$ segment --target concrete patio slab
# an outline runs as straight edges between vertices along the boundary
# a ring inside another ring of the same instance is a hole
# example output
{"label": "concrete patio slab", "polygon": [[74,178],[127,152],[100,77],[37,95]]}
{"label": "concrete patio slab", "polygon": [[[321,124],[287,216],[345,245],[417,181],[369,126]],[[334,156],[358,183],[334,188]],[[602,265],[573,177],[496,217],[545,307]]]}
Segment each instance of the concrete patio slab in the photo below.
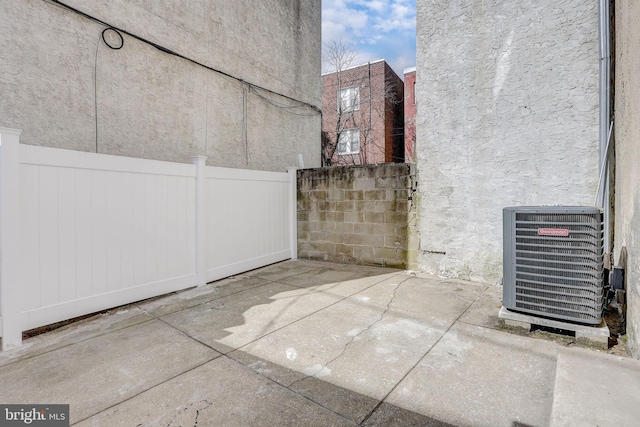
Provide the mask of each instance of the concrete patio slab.
{"label": "concrete patio slab", "polygon": [[511,427],[515,425],[548,426],[553,395],[557,346],[551,343],[517,336],[481,327],[457,323],[442,338],[407,377],[401,381],[384,402],[457,426]]}
{"label": "concrete patio slab", "polygon": [[325,382],[370,398],[381,401],[430,349],[444,331],[440,331],[429,324],[407,317],[406,313],[386,312],[381,319],[362,331],[345,344],[339,354],[320,366],[316,364],[305,371],[309,376],[288,386],[292,389],[357,422],[361,422],[375,406],[360,405],[356,413],[342,413],[342,403],[333,396],[333,388],[326,390],[317,386],[319,378]]}
{"label": "concrete patio slab", "polygon": [[[273,282],[218,299],[175,313],[162,317],[164,321],[199,341],[223,353],[234,350],[282,326],[298,319],[308,313],[316,311],[335,302],[337,298],[324,295],[318,295],[305,299],[295,298],[290,292],[299,293],[299,289],[295,287]],[[233,334],[232,328],[239,325],[246,325],[241,334],[236,334],[225,340],[225,338]]]}
{"label": "concrete patio slab", "polygon": [[[249,344],[230,356],[237,358],[264,375],[359,423],[374,408],[424,355],[454,321],[474,300],[483,287],[472,288],[467,305],[451,310],[455,315],[448,324],[438,320],[428,321],[432,317],[427,313],[439,303],[439,299],[423,300],[423,312],[409,312],[397,309],[396,305],[414,308],[408,301],[413,299],[411,289],[406,293],[401,291],[412,277],[403,274],[391,277],[380,283]],[[356,394],[356,399],[345,392],[335,393],[336,387],[320,387],[324,382]],[[358,405],[344,404],[357,399]],[[360,397],[370,397],[366,405]],[[372,299],[366,296],[371,291]]]}
{"label": "concrete patio slab", "polygon": [[333,305],[355,292],[374,285],[388,277],[396,277],[392,275],[363,277],[342,282],[330,282],[337,277],[325,275],[325,284],[311,287],[297,287],[298,280],[290,280],[290,286],[296,286],[293,289],[272,295],[268,304],[256,305],[243,312],[244,322],[226,328],[227,336],[218,339],[216,344],[211,344],[216,348],[230,348],[237,349],[263,336]]}
{"label": "concrete patio slab", "polygon": [[223,357],[208,363],[156,387],[127,401],[98,414],[77,425],[80,426],[187,426],[224,426],[228,427],[267,426],[353,426],[351,422],[268,380],[240,364]]}
{"label": "concrete patio slab", "polygon": [[25,358],[30,358],[60,348],[74,344],[102,335],[138,324],[150,321],[153,317],[134,306],[121,307],[98,314],[38,335],[33,336],[26,340],[22,346],[0,353],[0,367]]}
{"label": "concrete patio slab", "polygon": [[[442,283],[433,276],[427,279],[414,277],[415,275],[408,273],[404,273],[400,276],[395,276],[391,279],[375,285],[360,292],[353,297],[364,303],[377,305],[381,307],[386,307],[392,297],[394,310],[410,313],[414,317],[445,328],[449,327],[484,291],[485,286],[470,283],[466,285],[454,285],[450,288],[444,288]],[[394,287],[397,282],[400,286]]]}
{"label": "concrete patio slab", "polygon": [[160,321],[154,320],[99,336],[6,366],[0,370],[0,403],[70,403],[70,422],[74,423],[130,398],[154,386],[194,368],[220,355],[216,352],[196,342]]}
{"label": "concrete patio slab", "polygon": [[314,270],[323,270],[331,267],[321,265],[321,264],[305,261],[294,260],[284,263],[278,263],[244,273],[242,274],[251,277],[257,277],[271,281],[279,281],[288,277],[302,274]]}
{"label": "concrete patio slab", "polygon": [[639,395],[640,391],[640,361],[596,352],[578,348],[561,348],[557,361],[558,366],[555,384],[554,396],[550,426],[555,427],[588,426],[636,426],[640,421]]}
{"label": "concrete patio slab", "polygon": [[[373,274],[366,271],[360,271],[356,272],[347,270],[338,270],[328,269],[315,269],[299,274],[277,279],[278,282],[300,287],[313,287],[321,285],[332,284],[351,281],[368,277],[377,276],[377,274]],[[394,272],[401,273],[400,269]]]}
{"label": "concrete patio slab", "polygon": [[330,281],[325,284],[310,285],[305,282],[303,277],[299,276],[292,277],[287,281],[289,285],[307,289],[311,292],[321,292],[344,298],[348,297],[382,282],[386,280],[397,276],[403,274],[401,271],[394,271],[391,273],[378,273],[371,275],[360,273],[354,275],[350,278],[345,280],[333,282]]}
{"label": "concrete patio slab", "polygon": [[500,320],[498,316],[498,312],[502,306],[502,296],[503,290],[502,286],[487,284],[485,289],[480,297],[470,307],[459,320],[464,323],[496,329],[500,328]]}
{"label": "concrete patio slab", "polygon": [[157,317],[177,312],[201,304],[259,286],[270,283],[268,280],[257,277],[252,277],[243,275],[239,275],[197,287],[192,288],[136,304],[141,309]]}
{"label": "concrete patio slab", "polygon": [[364,427],[458,427],[451,424],[446,423],[419,413],[400,408],[391,404],[384,402],[360,425]]}
{"label": "concrete patio slab", "polygon": [[350,420],[357,425],[373,411],[380,402],[379,398],[372,397],[338,385],[320,378],[312,377],[307,377],[289,387],[293,391],[302,396]]}
{"label": "concrete patio slab", "polygon": [[70,403],[73,424],[102,426],[209,425],[263,425],[301,426],[312,425],[407,426],[525,426],[572,425],[572,414],[580,414],[579,425],[589,425],[587,418],[601,425],[637,425],[636,398],[640,385],[640,362],[587,350],[574,353],[567,341],[538,339],[501,330],[495,305],[501,303],[501,287],[375,267],[343,265],[313,261],[287,261],[218,282],[113,310],[25,340],[23,348],[0,353],[0,403]]}

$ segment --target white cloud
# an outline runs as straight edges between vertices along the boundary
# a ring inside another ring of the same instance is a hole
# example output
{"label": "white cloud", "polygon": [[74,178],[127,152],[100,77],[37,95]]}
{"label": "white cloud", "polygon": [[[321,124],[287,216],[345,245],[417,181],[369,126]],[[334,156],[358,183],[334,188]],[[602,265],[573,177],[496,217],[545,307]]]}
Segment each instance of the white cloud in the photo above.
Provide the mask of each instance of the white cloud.
{"label": "white cloud", "polygon": [[391,64],[395,71],[401,73],[404,66],[412,66],[411,62],[415,63],[415,19],[416,11],[415,0],[323,0],[322,20],[323,42],[325,44],[331,41],[340,41],[351,44],[360,54],[359,62],[363,63],[370,60],[385,59]]}
{"label": "white cloud", "polygon": [[379,12],[377,13],[383,12],[387,9],[389,1],[375,0],[368,1],[366,0],[360,0],[360,1],[353,2],[356,3],[374,11]]}
{"label": "white cloud", "polygon": [[[340,29],[340,35],[350,37],[358,37],[366,33],[370,29],[369,16],[364,10],[360,10],[347,7],[342,1],[335,1],[333,7],[329,7],[323,8],[322,12],[323,40],[330,40],[335,39],[334,37],[336,32],[330,30]],[[325,28],[331,31],[329,34],[324,33]],[[326,37],[329,35],[331,38]]]}
{"label": "white cloud", "polygon": [[392,32],[400,30],[415,30],[415,2],[412,6],[403,1],[397,1],[390,5],[391,12],[390,14],[376,17],[376,22],[375,27],[385,32]]}

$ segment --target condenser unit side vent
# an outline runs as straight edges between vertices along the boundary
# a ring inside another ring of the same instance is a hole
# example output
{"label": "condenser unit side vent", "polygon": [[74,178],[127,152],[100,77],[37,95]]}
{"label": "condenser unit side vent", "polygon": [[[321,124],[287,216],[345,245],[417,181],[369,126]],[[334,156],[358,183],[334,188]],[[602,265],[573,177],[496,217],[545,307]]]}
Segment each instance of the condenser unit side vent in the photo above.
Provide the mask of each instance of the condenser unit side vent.
{"label": "condenser unit side vent", "polygon": [[604,299],[603,284],[603,222],[601,209],[593,207],[506,207],[503,211],[504,245],[504,276],[503,303],[506,309],[534,315],[587,324],[601,324]]}

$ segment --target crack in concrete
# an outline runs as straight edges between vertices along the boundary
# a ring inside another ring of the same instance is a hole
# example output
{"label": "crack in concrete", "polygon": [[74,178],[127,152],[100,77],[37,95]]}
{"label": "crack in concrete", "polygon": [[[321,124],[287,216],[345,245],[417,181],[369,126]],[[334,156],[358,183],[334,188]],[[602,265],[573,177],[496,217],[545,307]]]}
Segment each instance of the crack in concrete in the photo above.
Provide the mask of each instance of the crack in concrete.
{"label": "crack in concrete", "polygon": [[382,311],[378,319],[376,320],[357,334],[352,337],[343,347],[342,352],[324,364],[311,375],[307,375],[292,382],[287,388],[292,388],[295,384],[314,377],[324,370],[328,369],[329,365],[344,355],[348,347],[360,336],[368,331],[377,324],[382,321],[384,317],[389,310],[396,296],[397,291],[403,283],[416,276],[415,273],[411,272],[408,277],[400,281],[395,287],[384,311]]}
{"label": "crack in concrete", "polygon": [[440,337],[436,341],[418,360],[405,374],[401,379],[397,381],[395,386],[390,389],[389,391],[360,423],[361,426],[366,423],[370,418],[386,400],[391,394],[408,376],[418,365],[430,352],[465,314],[471,307],[475,305],[489,288],[488,286],[485,286],[475,299],[475,300],[468,305],[457,317]]}
{"label": "crack in concrete", "polygon": [[[166,426],[167,427],[172,427],[177,419],[180,426],[182,426],[191,419],[189,411],[195,410],[195,417],[193,420],[193,426],[197,427],[199,421],[200,411],[201,411],[210,407],[214,404],[206,399],[196,402],[191,403],[178,411],[172,418]],[[185,417],[188,419],[180,419],[180,417]],[[194,408],[192,407],[197,406]]]}
{"label": "crack in concrete", "polygon": [[[242,348],[289,325],[285,325],[258,338],[238,348],[227,351],[218,350],[194,337],[188,333],[162,319],[161,316],[157,316],[141,307],[137,306],[142,311],[153,318],[149,321],[157,320],[165,324],[178,332],[188,337],[194,341],[218,353],[216,357],[177,375],[155,386],[150,389],[157,387],[195,369],[220,357],[248,368],[260,376],[278,387],[282,387],[294,393],[298,396],[342,418],[353,425],[361,425],[355,421],[336,411],[329,406],[316,401],[309,397],[296,391],[291,389],[293,385],[304,380],[315,376],[322,368],[312,375],[307,375],[299,379],[294,381],[288,386],[266,375],[255,370],[230,356],[229,353],[236,351],[242,351]],[[358,336],[359,336],[381,321],[390,308],[392,303],[401,284],[416,276],[416,272],[408,272],[409,276],[399,282],[394,289],[386,308],[377,320],[355,336],[345,345],[340,355],[328,362],[323,368],[344,354],[348,345]],[[384,281],[380,281],[372,284],[331,304],[332,306],[349,298],[357,294],[382,283]],[[327,308],[328,307],[324,307],[293,322],[295,323],[314,314]],[[216,300],[210,300],[197,305],[203,305]],[[199,414],[199,411],[196,412],[196,426]],[[265,279],[272,283],[282,283]],[[240,293],[249,290],[247,289],[235,293]],[[401,273],[393,275],[394,278]],[[211,307],[215,310],[218,307]],[[133,399],[136,395],[127,400]],[[194,307],[190,307],[184,310],[186,310]],[[297,286],[287,285],[293,287]]]}

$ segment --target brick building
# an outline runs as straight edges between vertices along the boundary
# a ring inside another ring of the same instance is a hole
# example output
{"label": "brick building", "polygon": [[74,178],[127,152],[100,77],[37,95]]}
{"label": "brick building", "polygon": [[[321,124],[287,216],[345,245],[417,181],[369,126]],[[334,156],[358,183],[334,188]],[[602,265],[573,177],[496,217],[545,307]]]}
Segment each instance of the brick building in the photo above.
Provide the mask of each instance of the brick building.
{"label": "brick building", "polygon": [[415,89],[416,79],[416,67],[411,67],[404,70],[404,152],[405,162],[410,163],[416,163],[416,158],[415,151],[416,131],[415,117],[416,115]]}
{"label": "brick building", "polygon": [[322,75],[323,93],[322,144],[324,166],[368,164],[404,161],[404,108],[403,99],[404,85],[401,79],[383,59],[335,72]]}

